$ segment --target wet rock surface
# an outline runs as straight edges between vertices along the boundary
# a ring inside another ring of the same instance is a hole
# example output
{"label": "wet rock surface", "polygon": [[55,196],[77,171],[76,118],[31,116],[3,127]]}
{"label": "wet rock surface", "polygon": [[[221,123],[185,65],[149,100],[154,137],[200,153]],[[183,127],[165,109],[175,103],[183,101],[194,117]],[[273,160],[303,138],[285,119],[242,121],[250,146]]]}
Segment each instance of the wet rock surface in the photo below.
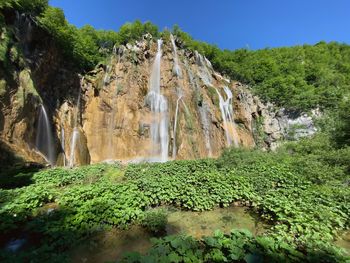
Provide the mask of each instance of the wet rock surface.
{"label": "wet rock surface", "polygon": [[[45,163],[45,159],[36,149],[36,139],[38,132],[38,114],[41,104],[45,106],[50,123],[56,156],[56,164],[65,165],[72,154],[75,156],[74,165],[79,165],[107,160],[128,160],[152,157],[152,148],[156,147],[152,141],[152,122],[156,121],[147,101],[147,95],[151,88],[150,74],[157,51],[157,41],[150,35],[146,35],[134,44],[116,47],[105,65],[100,65],[84,76],[80,75],[70,67],[69,62],[63,61],[60,51],[48,36],[34,27],[29,33],[18,33],[19,41],[27,51],[25,58],[28,62],[23,65],[18,61],[12,62],[20,69],[13,72],[13,78],[9,79],[4,68],[0,67],[0,79],[2,87],[0,98],[0,138],[17,154],[28,161]],[[252,94],[249,88],[237,82],[231,81],[215,72],[210,62],[202,54],[179,48],[179,39],[163,40],[160,68],[160,92],[167,102],[168,160],[173,156],[177,159],[189,159],[219,156],[223,149],[228,146],[227,129],[232,141],[237,141],[238,147],[251,147],[276,148],[281,139],[286,138],[298,139],[304,136],[309,136],[316,132],[311,116],[303,115],[291,118],[283,111],[270,104],[265,104]],[[219,93],[227,101],[225,86],[232,92],[232,124],[225,123],[220,107]],[[73,134],[75,129],[79,131],[78,147],[72,147]],[[78,95],[81,96],[78,110]],[[38,37],[43,41],[37,42]]]}

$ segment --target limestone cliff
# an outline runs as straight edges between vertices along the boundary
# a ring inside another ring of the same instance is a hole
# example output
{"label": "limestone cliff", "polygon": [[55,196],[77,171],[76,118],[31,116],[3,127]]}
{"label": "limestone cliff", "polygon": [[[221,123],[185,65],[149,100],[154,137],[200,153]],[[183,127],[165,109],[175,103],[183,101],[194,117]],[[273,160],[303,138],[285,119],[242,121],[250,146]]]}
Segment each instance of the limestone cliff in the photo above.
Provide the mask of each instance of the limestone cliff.
{"label": "limestone cliff", "polygon": [[[159,153],[156,149],[163,147],[165,151],[166,159],[192,159],[218,156],[225,147],[275,147],[277,141],[285,136],[285,126],[280,120],[277,110],[271,104],[265,105],[256,97],[251,94],[249,88],[237,82],[227,79],[214,70],[209,61],[199,53],[181,48],[181,43],[169,36],[164,39],[161,45],[150,35],[146,35],[139,41],[134,44],[116,47],[107,64],[97,66],[95,70],[81,76],[61,56],[60,51],[48,36],[36,28],[32,21],[25,17],[16,17],[14,23],[23,23],[23,30],[16,33],[17,40],[14,46],[23,51],[22,55],[13,59],[10,73],[7,65],[1,65],[0,70],[1,93],[0,98],[0,136],[2,143],[26,160],[41,162],[47,161],[54,165],[77,165],[112,160],[158,160]],[[162,99],[162,110],[156,114],[152,105],[152,90],[158,84],[159,94],[155,97]],[[155,82],[152,76],[157,55],[159,60],[159,80]],[[54,158],[50,161],[45,147],[52,141]],[[43,113],[47,114],[48,124],[42,124],[43,118],[38,117]],[[51,139],[42,134],[52,133]],[[42,137],[46,138],[42,144],[38,145]],[[162,129],[158,134],[154,129]]]}

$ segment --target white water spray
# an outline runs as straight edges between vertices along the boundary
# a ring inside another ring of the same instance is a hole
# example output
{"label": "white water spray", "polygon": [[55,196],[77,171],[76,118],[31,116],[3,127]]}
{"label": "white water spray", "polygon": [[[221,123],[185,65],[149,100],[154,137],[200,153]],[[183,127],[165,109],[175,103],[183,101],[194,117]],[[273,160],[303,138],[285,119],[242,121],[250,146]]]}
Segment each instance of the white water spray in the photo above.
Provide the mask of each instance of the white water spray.
{"label": "white water spray", "polygon": [[40,108],[38,123],[36,141],[36,149],[41,152],[46,160],[52,166],[56,165],[55,164],[55,152],[53,138],[49,120],[48,115],[44,106],[41,103]]}
{"label": "white water spray", "polygon": [[171,37],[171,42],[173,47],[174,57],[174,65],[173,72],[178,78],[182,78],[181,68],[180,67],[178,61],[177,49],[173,35],[171,33],[170,39]]}
{"label": "white water spray", "polygon": [[[198,109],[200,114],[200,118],[204,134],[205,139],[205,143],[207,151],[209,157],[212,157],[212,151],[210,135],[210,122],[208,116],[209,108],[208,110],[208,105],[203,102],[203,106],[198,106]],[[197,81],[194,77],[192,72],[190,68],[188,68],[188,72],[190,84],[194,87],[195,93],[199,93],[199,86]]]}
{"label": "white water spray", "polygon": [[149,92],[147,96],[147,100],[149,101],[152,114],[151,132],[152,146],[152,154],[155,156],[161,156],[159,161],[163,162],[167,161],[168,157],[168,145],[169,141],[168,130],[168,115],[167,117],[168,105],[167,100],[160,92],[160,68],[162,52],[161,49],[162,44],[162,40],[160,38],[158,41],[158,48],[155,60],[152,69],[150,80],[150,87]]}
{"label": "white water spray", "polygon": [[73,130],[71,141],[71,144],[70,149],[71,149],[69,162],[69,166],[71,169],[74,165],[75,161],[75,150],[77,143],[77,142],[79,138],[79,131],[78,127],[75,127]]}
{"label": "white water spray", "polygon": [[225,85],[224,89],[227,98],[225,101],[218,90],[216,88],[216,91],[219,97],[219,101],[220,109],[222,116],[228,146],[231,146],[233,140],[235,148],[236,147],[238,147],[238,143],[236,129],[235,124],[233,120],[233,113],[232,100],[233,96],[231,90],[227,87]]}
{"label": "white water spray", "polygon": [[198,74],[200,78],[201,78],[205,85],[212,85],[212,80],[213,82],[212,76],[208,68],[210,68],[212,67],[210,61],[208,60],[199,53],[196,51],[195,50],[195,55],[196,63],[199,67]]}
{"label": "white water spray", "polygon": [[210,123],[208,117],[208,106],[203,101],[203,103],[202,107],[198,107],[199,109],[200,116],[205,138],[205,144],[208,154],[209,157],[212,157],[212,150],[210,140]]}
{"label": "white water spray", "polygon": [[66,160],[65,145],[65,133],[64,128],[65,127],[61,126],[61,146],[63,153],[63,165],[65,168],[66,164]]}
{"label": "white water spray", "polygon": [[182,96],[180,95],[177,100],[176,105],[175,115],[174,126],[173,134],[174,138],[173,143],[173,149],[172,158],[175,159],[176,157],[177,150],[176,147],[176,137],[177,123],[179,107],[179,102],[182,98]]}
{"label": "white water spray", "polygon": [[[69,163],[69,167],[73,167],[75,163],[75,154],[77,143],[79,139],[80,135],[78,125],[78,120],[80,109],[81,93],[79,89],[76,108],[75,110],[73,123],[74,123],[72,136],[71,137],[70,154]],[[84,78],[82,78],[81,82],[81,86],[84,80]]]}

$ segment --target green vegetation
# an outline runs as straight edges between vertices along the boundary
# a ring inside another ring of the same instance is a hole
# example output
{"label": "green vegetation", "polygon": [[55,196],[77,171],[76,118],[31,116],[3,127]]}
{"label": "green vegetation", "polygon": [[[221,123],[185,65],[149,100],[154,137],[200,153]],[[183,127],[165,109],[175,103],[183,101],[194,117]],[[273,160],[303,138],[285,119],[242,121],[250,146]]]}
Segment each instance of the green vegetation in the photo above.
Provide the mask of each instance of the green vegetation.
{"label": "green vegetation", "polygon": [[13,9],[15,9],[21,12],[27,12],[33,15],[36,15],[42,13],[48,6],[48,0],[0,0],[0,10]]}
{"label": "green vegetation", "polygon": [[272,238],[263,236],[254,238],[248,230],[232,230],[230,234],[225,235],[218,230],[212,237],[205,237],[201,240],[197,240],[191,237],[183,236],[169,236],[162,239],[154,240],[154,245],[146,255],[142,256],[138,253],[127,253],[121,261],[122,262],[181,262],[302,262],[334,262],[345,259],[335,251],[331,251],[335,254],[327,254],[326,251],[318,250],[314,251],[310,250],[306,259],[304,254],[292,247],[287,243],[276,240]]}
{"label": "green vegetation", "polygon": [[333,138],[339,148],[343,145],[347,145],[350,146],[350,106],[349,99],[347,96],[339,105],[338,109],[336,110],[334,115],[331,117],[333,117],[334,127],[333,134]]}
{"label": "green vegetation", "polygon": [[[0,25],[2,29],[5,24],[3,11],[18,11],[30,14],[32,19],[36,21],[40,27],[47,31],[61,49],[64,56],[76,66],[80,70],[91,70],[100,62],[105,60],[107,56],[111,54],[114,44],[119,45],[133,42],[140,39],[145,33],[149,33],[156,37],[159,35],[157,26],[149,22],[142,24],[139,20],[132,23],[127,23],[120,28],[119,32],[102,30],[95,30],[91,25],[86,25],[79,29],[68,23],[61,9],[48,6],[47,0],[38,0],[34,1],[24,0],[13,0],[11,1],[0,2]],[[5,60],[5,56],[7,52],[8,38],[1,42],[0,51],[0,60]]]}
{"label": "green vegetation", "polygon": [[[278,105],[296,111],[306,111],[318,107],[322,109],[333,109],[337,108],[344,95],[350,96],[350,46],[334,42],[328,43],[320,42],[315,45],[307,45],[284,48],[274,48],[254,51],[243,49],[233,51],[220,49],[214,45],[194,40],[190,35],[182,31],[176,24],[171,31],[182,41],[184,47],[193,50],[197,50],[208,58],[212,63],[215,69],[233,79],[250,85],[253,89],[262,99],[273,102]],[[89,70],[94,68],[99,62],[104,61],[111,52],[114,45],[133,43],[147,33],[152,34],[154,38],[161,37],[168,40],[170,33],[167,29],[160,33],[155,25],[149,22],[143,24],[139,21],[124,24],[118,32],[99,30],[87,25],[79,29],[67,22],[62,10],[48,6],[46,0],[31,1],[27,0],[13,0],[0,3],[0,10],[17,10],[31,14],[33,18],[38,21],[40,26],[48,32],[62,49],[66,57],[82,70]],[[0,60],[6,55],[7,38],[0,46]],[[0,19],[0,25],[4,24],[4,18],[2,13]]]}
{"label": "green vegetation", "polygon": [[6,81],[2,79],[0,79],[0,97],[4,95],[6,92]]}
{"label": "green vegetation", "polygon": [[109,53],[111,52],[114,44],[117,40],[117,33],[110,31],[98,31],[88,25],[78,29],[67,22],[62,10],[58,8],[48,7],[38,19],[42,27],[50,33],[64,51],[66,56],[70,59],[74,61],[76,65],[83,69],[91,69]]}
{"label": "green vegetation", "polygon": [[[34,168],[20,171],[16,168],[2,171],[0,178],[0,231],[3,239],[23,234],[29,238],[31,244],[16,254],[4,249],[4,241],[0,247],[0,261],[11,262],[64,262],[69,260],[68,251],[80,242],[101,231],[112,228],[125,228],[138,223],[152,232],[163,233],[167,218],[159,207],[165,205],[198,212],[219,207],[226,207],[235,202],[244,204],[261,219],[272,225],[263,236],[253,237],[247,231],[234,231],[225,235],[218,231],[211,237],[195,240],[190,237],[166,237],[156,240],[153,247],[146,255],[130,254],[124,258],[124,262],[153,262],[157,259],[166,262],[220,262],[224,261],[251,262],[346,262],[350,260],[333,243],[339,234],[350,227],[350,121],[349,117],[350,47],[343,44],[321,42],[313,46],[306,45],[289,48],[278,48],[255,51],[243,50],[229,51],[195,40],[175,26],[173,31],[187,48],[199,51],[208,57],[216,69],[234,79],[249,84],[260,97],[296,111],[303,111],[318,107],[324,110],[325,117],[319,122],[323,132],[313,138],[285,144],[275,153],[264,152],[257,150],[229,149],[218,159],[177,161],[160,164],[141,164],[124,166],[100,164],[72,169],[57,168],[38,171]],[[0,2],[0,26],[1,30],[0,63],[6,70],[11,63],[18,64],[22,56],[20,48],[14,40],[14,28],[6,18],[7,14],[16,10],[29,14],[35,22],[53,38],[68,60],[81,71],[90,70],[112,52],[113,46],[137,41],[146,33],[150,33],[155,37],[169,38],[169,30],[159,34],[157,27],[148,22],[143,24],[138,21],[122,26],[118,32],[96,30],[89,25],[78,29],[67,22],[62,10],[48,6],[47,1],[12,0]],[[10,154],[5,145],[0,145],[4,149],[0,157],[3,164],[19,158]],[[186,127],[190,132],[193,128],[193,119],[185,106]],[[0,81],[0,94],[4,93],[10,84],[6,78]],[[258,119],[255,124],[256,136],[261,138],[262,119]],[[196,104],[202,104],[201,94],[197,92]],[[208,86],[208,95],[213,97],[215,90]],[[24,90],[18,90],[18,96],[25,96]],[[117,92],[122,92],[122,87],[117,86]],[[197,147],[190,136],[192,147]],[[25,82],[28,78],[22,74]]]}
{"label": "green vegetation", "polygon": [[144,216],[141,222],[141,225],[147,229],[149,231],[156,234],[164,233],[165,231],[166,226],[167,222],[167,216],[166,212],[162,209],[150,209],[152,210],[147,210],[144,214]]}
{"label": "green vegetation", "polygon": [[[332,242],[342,230],[349,228],[350,218],[350,190],[348,186],[350,166],[350,147],[334,148],[330,137],[320,133],[316,138],[287,144],[276,153],[233,149],[227,151],[217,160],[176,161],[160,164],[146,164],[130,165],[124,168],[113,165],[100,164],[73,169],[55,168],[32,174],[29,185],[0,191],[0,217],[2,233],[14,233],[23,231],[40,236],[40,241],[16,257],[26,260],[31,259],[40,262],[46,261],[56,253],[62,255],[56,259],[61,262],[67,258],[65,252],[75,244],[95,233],[113,227],[123,228],[139,223],[154,232],[160,232],[166,221],[164,213],[148,208],[164,205],[170,205],[194,211],[210,210],[217,206],[225,207],[236,201],[249,205],[253,211],[273,227],[262,237],[252,238],[248,233],[234,232],[230,235],[220,235],[193,242],[194,247],[182,248],[190,238],[167,237],[158,241],[148,254],[152,257],[192,257],[210,262],[223,258],[240,260],[246,257],[258,256],[270,262],[275,257],[277,261],[282,258],[294,262],[302,260],[312,262],[343,262],[345,258]],[[7,260],[12,260],[14,255],[3,250],[1,256]],[[57,209],[50,212],[44,208],[53,203]],[[28,173],[22,178],[28,181]],[[156,249],[160,247],[168,247],[164,250]],[[134,256],[129,261],[136,262]],[[7,186],[11,185],[7,178]]]}
{"label": "green vegetation", "polygon": [[260,98],[276,103],[277,105],[298,111],[306,111],[318,107],[323,109],[336,107],[344,94],[349,94],[350,90],[350,46],[334,42],[328,43],[320,42],[315,45],[307,45],[291,47],[266,49],[254,51],[243,49],[233,51],[227,50],[221,50],[217,47],[200,41],[193,40],[191,36],[186,33],[181,31],[178,26],[174,26],[173,31],[183,42],[185,47],[193,50],[197,50],[208,58],[212,63],[215,69],[233,79],[250,85]]}

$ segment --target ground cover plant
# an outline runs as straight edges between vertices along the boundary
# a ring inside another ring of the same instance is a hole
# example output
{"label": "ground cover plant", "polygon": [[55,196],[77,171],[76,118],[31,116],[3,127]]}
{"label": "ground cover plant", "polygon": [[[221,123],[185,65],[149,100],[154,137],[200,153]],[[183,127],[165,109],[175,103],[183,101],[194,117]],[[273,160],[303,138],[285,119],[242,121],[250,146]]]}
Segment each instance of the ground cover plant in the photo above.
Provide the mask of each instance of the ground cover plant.
{"label": "ground cover plant", "polygon": [[[20,260],[38,262],[68,261],[69,257],[66,253],[71,247],[95,233],[113,227],[126,228],[132,224],[142,224],[157,233],[157,226],[163,227],[165,218],[155,212],[149,211],[150,208],[165,205],[172,205],[186,210],[201,211],[228,206],[234,202],[238,202],[248,207],[273,227],[262,237],[251,237],[247,232],[233,232],[229,235],[217,234],[197,242],[189,237],[168,237],[159,240],[145,258],[138,255],[128,256],[124,260],[134,262],[145,260],[149,257],[171,258],[176,262],[182,262],[187,252],[194,255],[193,259],[184,260],[191,262],[202,260],[210,262],[217,261],[247,260],[252,257],[269,262],[273,259],[283,258],[292,262],[302,260],[313,262],[345,262],[346,256],[332,242],[344,230],[348,229],[350,221],[349,158],[350,152],[349,148],[336,149],[329,144],[326,137],[320,136],[296,143],[288,143],[276,153],[269,153],[256,150],[232,149],[227,151],[218,159],[167,162],[162,164],[134,164],[125,166],[101,164],[69,169],[61,168],[47,169],[31,174],[31,184],[11,189],[0,189],[0,205],[1,231],[3,236],[19,233],[40,238],[18,255],[4,249],[0,250],[3,261]],[[190,240],[193,244],[186,253],[180,248]],[[168,248],[163,255],[159,246]],[[237,239],[243,240],[236,249]],[[238,253],[233,255],[232,249]]]}

